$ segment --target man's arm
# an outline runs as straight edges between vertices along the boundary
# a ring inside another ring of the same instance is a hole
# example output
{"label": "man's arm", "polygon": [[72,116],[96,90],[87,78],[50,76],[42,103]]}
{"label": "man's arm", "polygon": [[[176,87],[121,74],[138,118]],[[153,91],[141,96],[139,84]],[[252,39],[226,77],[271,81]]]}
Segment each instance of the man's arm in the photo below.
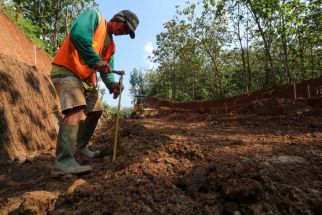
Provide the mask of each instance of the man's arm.
{"label": "man's arm", "polygon": [[99,23],[100,17],[99,13],[95,10],[90,10],[83,13],[79,16],[77,18],[72,25],[70,32],[70,38],[74,46],[82,58],[85,62],[90,68],[94,68],[101,60],[101,58],[97,55],[93,49],[92,44],[93,39],[95,30]]}
{"label": "man's arm", "polygon": [[[123,90],[123,84],[121,87],[119,82],[115,82],[114,74],[112,73],[102,73],[101,71],[100,75],[102,80],[106,87],[109,91],[110,94],[114,93],[113,94],[113,98],[116,99],[119,95],[121,90],[122,92]],[[108,63],[112,70],[114,69],[114,54],[110,59]]]}
{"label": "man's arm", "polygon": [[[112,92],[112,87],[115,82],[114,74],[112,73],[102,73],[101,71],[100,75],[102,80],[108,89],[109,89],[110,93],[112,93],[111,90]],[[108,63],[111,68],[112,71],[114,68],[114,55],[112,55]]]}

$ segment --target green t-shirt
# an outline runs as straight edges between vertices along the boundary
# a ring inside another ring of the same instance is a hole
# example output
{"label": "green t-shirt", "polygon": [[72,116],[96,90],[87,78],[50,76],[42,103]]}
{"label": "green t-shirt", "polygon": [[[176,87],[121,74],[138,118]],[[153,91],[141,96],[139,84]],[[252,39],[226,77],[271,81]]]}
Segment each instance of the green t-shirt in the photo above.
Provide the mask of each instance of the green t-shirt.
{"label": "green t-shirt", "polygon": [[93,49],[92,44],[94,33],[100,21],[100,15],[98,11],[94,10],[89,10],[85,12],[78,16],[72,24],[70,32],[70,39],[76,49],[86,64],[91,68],[93,68],[97,63],[101,61],[101,58],[97,55]]}
{"label": "green t-shirt", "polygon": [[[100,21],[100,15],[98,11],[94,10],[88,10],[77,17],[73,23],[71,27],[70,33],[70,37],[71,41],[78,52],[86,64],[92,69],[97,63],[101,61],[101,57],[97,55],[93,49],[92,44],[94,33]],[[51,76],[64,75],[70,75],[71,71],[61,66],[53,65],[53,70],[52,68]],[[113,73],[109,73],[104,79],[104,83],[109,85],[113,84],[115,80]],[[109,44],[109,42],[113,39],[111,34],[107,33],[106,35],[105,44]],[[114,69],[114,56],[112,56],[109,62],[112,69]],[[87,83],[90,82],[87,80],[83,80]]]}

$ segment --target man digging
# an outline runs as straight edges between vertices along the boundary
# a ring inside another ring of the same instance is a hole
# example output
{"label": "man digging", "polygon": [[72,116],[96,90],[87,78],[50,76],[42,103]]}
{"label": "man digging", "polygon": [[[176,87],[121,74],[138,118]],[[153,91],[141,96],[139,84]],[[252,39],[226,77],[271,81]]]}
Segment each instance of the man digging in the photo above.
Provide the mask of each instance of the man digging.
{"label": "man digging", "polygon": [[[112,35],[125,35],[129,34],[133,40],[135,37],[135,31],[139,23],[137,16],[132,12],[128,10],[124,10],[114,15],[112,19],[108,22],[95,10],[90,10],[81,14],[72,24],[70,32],[55,56],[51,73],[51,78],[58,94],[60,101],[62,113],[64,117],[60,125],[57,139],[56,156],[53,174],[58,175],[87,173],[92,170],[92,166],[81,166],[75,159],[75,152],[77,147],[81,155],[90,158],[98,157],[99,151],[93,151],[88,148],[89,141],[94,132],[98,121],[104,110],[102,101],[100,100],[96,87],[97,82],[96,71],[99,71],[102,79],[104,83],[111,93],[114,93],[114,99],[119,93],[121,87],[119,83],[114,81],[114,77],[111,72],[114,65],[113,56],[115,51],[115,47]],[[84,113],[86,116],[85,120],[79,123]]]}

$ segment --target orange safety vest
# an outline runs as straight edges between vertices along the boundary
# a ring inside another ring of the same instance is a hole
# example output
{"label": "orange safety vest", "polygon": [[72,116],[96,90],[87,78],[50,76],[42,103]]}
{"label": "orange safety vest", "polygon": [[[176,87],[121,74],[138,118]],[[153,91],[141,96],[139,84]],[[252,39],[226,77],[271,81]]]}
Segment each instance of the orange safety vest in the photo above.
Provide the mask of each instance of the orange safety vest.
{"label": "orange safety vest", "polygon": [[[68,69],[78,76],[82,80],[92,77],[92,82],[96,85],[96,78],[95,69],[89,68],[77,51],[74,46],[70,38],[70,32],[62,44],[62,45],[58,51],[54,59],[53,64],[62,66]],[[107,30],[106,20],[102,16],[99,24],[94,33],[94,36],[92,44],[93,49],[101,58],[103,60],[108,62],[115,51],[115,45],[112,39],[108,46],[105,52],[106,53],[102,53]]]}

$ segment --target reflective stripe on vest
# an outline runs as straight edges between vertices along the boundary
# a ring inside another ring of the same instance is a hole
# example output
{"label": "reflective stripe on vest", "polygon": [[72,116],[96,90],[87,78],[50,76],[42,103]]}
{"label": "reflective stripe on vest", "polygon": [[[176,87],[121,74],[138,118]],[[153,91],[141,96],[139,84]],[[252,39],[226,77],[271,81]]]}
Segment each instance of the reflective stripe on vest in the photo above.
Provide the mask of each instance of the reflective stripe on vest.
{"label": "reflective stripe on vest", "polygon": [[[96,70],[89,68],[77,51],[74,46],[70,39],[70,32],[62,44],[62,45],[58,51],[54,59],[53,64],[63,66],[67,68],[78,76],[81,80],[89,78]],[[108,62],[111,57],[115,51],[115,45],[112,39],[105,53],[101,53],[104,45],[104,41],[107,33],[107,28],[105,19],[101,16],[101,20],[95,31],[92,44],[93,49],[97,55],[101,57],[103,60]]]}

